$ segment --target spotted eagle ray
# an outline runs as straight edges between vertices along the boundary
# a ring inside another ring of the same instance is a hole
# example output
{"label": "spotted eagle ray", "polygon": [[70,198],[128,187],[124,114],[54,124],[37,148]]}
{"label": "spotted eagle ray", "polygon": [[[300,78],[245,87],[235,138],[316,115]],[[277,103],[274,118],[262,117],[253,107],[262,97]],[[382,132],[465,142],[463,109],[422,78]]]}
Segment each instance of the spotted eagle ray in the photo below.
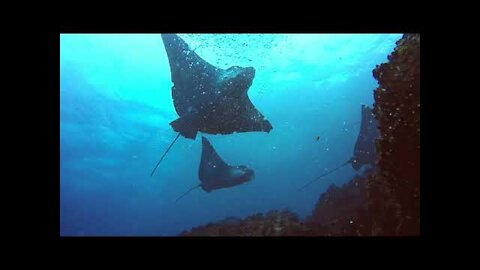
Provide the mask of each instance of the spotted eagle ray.
{"label": "spotted eagle ray", "polygon": [[377,122],[373,113],[372,109],[368,106],[362,105],[361,110],[361,124],[359,133],[354,149],[354,153],[352,157],[344,163],[337,167],[322,174],[298,189],[300,191],[302,190],[314,182],[332,173],[346,165],[351,164],[352,168],[358,171],[365,165],[369,164],[373,166],[375,162],[376,153],[375,150],[375,140],[380,136],[377,126]]}
{"label": "spotted eagle ray", "polygon": [[235,166],[229,165],[222,160],[209,141],[202,135],[202,153],[198,175],[200,182],[201,183],[191,188],[175,200],[177,201],[193,190],[200,187],[206,192],[210,192],[214,190],[236,186],[249,181],[256,175],[253,170],[243,165]]}
{"label": "spotted eagle ray", "polygon": [[228,134],[246,132],[271,132],[272,124],[258,111],[250,100],[247,93],[254,79],[255,71],[254,67],[246,67],[232,66],[225,70],[214,66],[203,59],[193,50],[189,48],[188,44],[176,34],[161,34],[168,58],[173,85],[171,89],[174,106],[179,118],[170,123],[174,131],[179,132],[175,138],[164,153],[151,173],[151,177],[180,135],[193,140],[199,131],[208,134]]}

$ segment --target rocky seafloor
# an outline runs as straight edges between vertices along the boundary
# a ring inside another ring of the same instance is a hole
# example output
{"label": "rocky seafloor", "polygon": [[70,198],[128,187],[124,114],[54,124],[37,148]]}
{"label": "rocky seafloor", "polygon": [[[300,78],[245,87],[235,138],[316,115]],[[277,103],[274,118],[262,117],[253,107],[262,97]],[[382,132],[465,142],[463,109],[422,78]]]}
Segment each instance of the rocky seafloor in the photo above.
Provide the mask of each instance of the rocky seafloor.
{"label": "rocky seafloor", "polygon": [[180,236],[409,236],[420,235],[420,34],[405,34],[396,44],[395,50],[388,57],[388,62],[377,66],[373,71],[373,76],[378,80],[379,86],[373,91],[375,100],[374,110],[381,136],[376,143],[377,154],[376,166],[363,174],[363,176],[357,176],[344,185],[339,187],[332,185],[319,198],[311,215],[304,220],[300,220],[296,214],[288,210],[272,211],[264,214],[260,213],[241,219],[232,217],[182,232]]}

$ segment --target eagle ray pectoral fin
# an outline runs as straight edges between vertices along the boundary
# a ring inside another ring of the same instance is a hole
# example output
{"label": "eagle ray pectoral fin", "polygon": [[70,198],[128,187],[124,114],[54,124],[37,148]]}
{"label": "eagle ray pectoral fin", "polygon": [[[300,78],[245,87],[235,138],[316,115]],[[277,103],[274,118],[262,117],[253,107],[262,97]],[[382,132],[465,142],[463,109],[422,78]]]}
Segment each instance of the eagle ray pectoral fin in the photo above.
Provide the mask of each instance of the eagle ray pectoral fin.
{"label": "eagle ray pectoral fin", "polygon": [[194,115],[186,115],[188,116],[183,116],[171,122],[170,124],[175,131],[180,133],[183,136],[190,139],[195,139],[198,132],[198,124],[197,117]]}

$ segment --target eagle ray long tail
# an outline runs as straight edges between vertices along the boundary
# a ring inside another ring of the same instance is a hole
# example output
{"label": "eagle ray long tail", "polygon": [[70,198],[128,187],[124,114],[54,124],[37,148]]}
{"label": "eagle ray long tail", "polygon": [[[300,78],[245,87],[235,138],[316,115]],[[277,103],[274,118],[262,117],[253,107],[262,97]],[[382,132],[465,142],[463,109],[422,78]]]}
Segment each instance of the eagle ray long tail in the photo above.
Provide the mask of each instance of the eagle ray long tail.
{"label": "eagle ray long tail", "polygon": [[297,190],[297,191],[301,191],[302,190],[311,184],[320,179],[332,173],[348,164],[352,162],[352,159],[349,159],[348,161],[337,167],[331,170],[326,172],[312,180]]}
{"label": "eagle ray long tail", "polygon": [[153,176],[156,170],[160,164],[163,159],[169,151],[178,138],[179,138],[180,134],[181,133],[178,133],[174,140],[172,142],[166,150],[156,165],[151,174],[151,178]]}
{"label": "eagle ray long tail", "polygon": [[176,202],[182,198],[195,189],[200,187],[202,185],[200,184],[197,185],[191,188],[176,199]]}

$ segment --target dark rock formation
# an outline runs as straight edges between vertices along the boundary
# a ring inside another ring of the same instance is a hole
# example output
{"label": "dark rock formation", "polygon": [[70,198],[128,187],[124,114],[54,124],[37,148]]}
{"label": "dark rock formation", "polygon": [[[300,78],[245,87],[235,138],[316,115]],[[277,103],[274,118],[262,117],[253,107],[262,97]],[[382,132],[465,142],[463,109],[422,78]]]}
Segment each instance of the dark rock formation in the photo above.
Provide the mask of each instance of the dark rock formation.
{"label": "dark rock formation", "polygon": [[258,214],[250,216],[244,219],[239,219],[230,217],[214,223],[210,223],[204,226],[197,227],[188,232],[186,231],[181,234],[181,236],[299,236],[308,234],[308,228],[301,222],[296,214],[287,210],[282,211],[272,211],[265,214]]}
{"label": "dark rock formation", "polygon": [[379,86],[374,92],[375,101],[374,112],[381,135],[376,144],[377,157],[375,168],[365,172],[364,176],[356,177],[342,187],[330,186],[326,193],[321,195],[311,216],[302,222],[294,213],[287,211],[273,211],[266,214],[258,214],[242,219],[231,218],[218,222],[195,228],[181,235],[186,236],[323,236],[420,235],[420,224],[419,196],[420,189],[420,34],[406,34],[398,41],[394,52],[388,57],[389,62],[376,67],[372,74],[379,81]]}
{"label": "dark rock formation", "polygon": [[388,58],[390,62],[377,66],[372,75],[379,81],[379,86],[374,92],[375,101],[374,112],[378,121],[378,127],[382,136],[377,142],[377,150],[379,154],[377,158],[378,173],[369,180],[367,193],[369,197],[372,220],[375,226],[374,235],[418,235],[420,215],[419,206],[420,178],[420,34],[406,34],[398,41],[394,52]]}
{"label": "dark rock formation", "polygon": [[339,236],[355,236],[370,235],[371,219],[368,212],[368,205],[366,189],[367,178],[374,169],[365,172],[366,177],[356,177],[341,187],[331,185],[326,192],[321,195],[315,207],[311,216],[307,218],[306,223],[313,231],[314,235]]}

